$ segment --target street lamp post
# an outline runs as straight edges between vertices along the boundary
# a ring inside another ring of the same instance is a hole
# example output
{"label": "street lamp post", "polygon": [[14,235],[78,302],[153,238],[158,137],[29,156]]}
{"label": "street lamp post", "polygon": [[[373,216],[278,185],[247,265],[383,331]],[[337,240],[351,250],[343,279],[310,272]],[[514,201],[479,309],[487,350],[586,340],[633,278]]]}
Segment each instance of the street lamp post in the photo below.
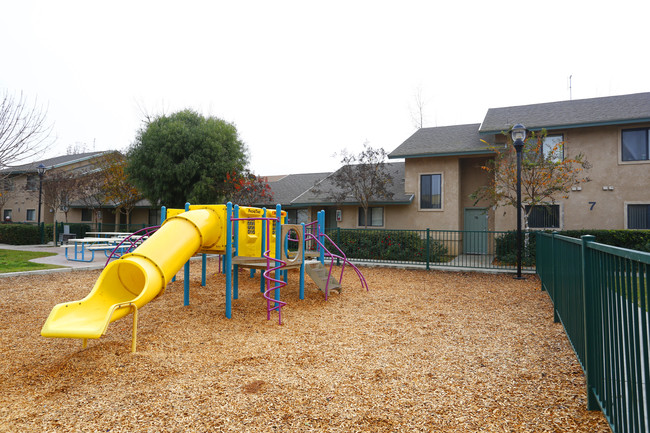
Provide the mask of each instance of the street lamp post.
{"label": "street lamp post", "polygon": [[516,151],[517,181],[516,187],[517,203],[517,232],[516,236],[517,244],[517,270],[516,279],[523,279],[521,270],[522,266],[522,229],[521,194],[521,174],[522,152],[526,135],[526,128],[521,124],[516,124],[512,129],[511,136],[513,140],[513,145]]}
{"label": "street lamp post", "polygon": [[37,167],[39,179],[39,190],[38,213],[38,220],[39,234],[40,242],[43,243],[43,231],[41,225],[41,218],[42,196],[42,186],[43,178],[46,168],[41,162]]}

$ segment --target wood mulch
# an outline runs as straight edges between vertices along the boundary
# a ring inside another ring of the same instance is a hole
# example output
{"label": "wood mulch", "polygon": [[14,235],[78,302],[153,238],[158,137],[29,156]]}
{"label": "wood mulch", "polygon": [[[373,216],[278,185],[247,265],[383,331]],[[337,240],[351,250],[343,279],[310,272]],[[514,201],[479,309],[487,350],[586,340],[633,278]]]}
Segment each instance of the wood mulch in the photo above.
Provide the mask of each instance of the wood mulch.
{"label": "wood mulch", "polygon": [[283,325],[278,325],[276,312],[268,322],[257,276],[251,280],[247,271],[241,273],[239,299],[233,302],[233,318],[224,318],[224,275],[214,274],[217,262],[209,261],[208,287],[200,287],[200,265],[191,266],[191,306],[183,306],[183,281],[170,284],[165,293],[140,310],[137,354],[130,354],[131,315],[111,324],[104,338],[91,340],[84,351],[79,340],[41,338],[40,329],[54,304],[85,297],[99,275],[98,270],[0,278],[0,431],[206,432],[610,432],[603,414],[586,410],[585,381],[581,369],[560,324],[554,323],[550,301],[535,276],[519,282],[506,275],[371,268],[362,268],[371,289],[363,292],[353,272],[346,272],[341,295],[333,294],[327,302],[312,282],[307,282],[305,300],[298,300],[298,273],[292,270],[281,298],[289,303],[283,310]]}

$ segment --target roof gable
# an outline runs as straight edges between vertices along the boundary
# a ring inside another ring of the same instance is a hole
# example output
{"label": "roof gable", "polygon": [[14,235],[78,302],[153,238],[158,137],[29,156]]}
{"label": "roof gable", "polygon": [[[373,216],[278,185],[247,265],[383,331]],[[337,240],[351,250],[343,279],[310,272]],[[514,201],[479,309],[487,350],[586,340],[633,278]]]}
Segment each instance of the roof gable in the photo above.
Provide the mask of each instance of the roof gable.
{"label": "roof gable", "polygon": [[7,167],[0,171],[7,174],[35,173],[39,164],[43,164],[48,170],[65,166],[92,159],[107,153],[111,153],[116,151],[98,151],[96,152],[92,152],[68,155],[59,156],[38,161],[36,161],[16,166]]}
{"label": "roof gable", "polygon": [[515,123],[521,123],[531,130],[569,128],[622,124],[650,121],[650,92],[634,94],[547,103],[489,109],[480,128],[480,134],[492,134],[509,130]]}
{"label": "roof gable", "polygon": [[[405,194],[404,190],[405,162],[392,162],[383,164],[393,180],[390,190],[393,194],[392,199],[381,199],[373,201],[370,203],[376,205],[383,204],[407,204],[411,202],[413,198],[413,194]],[[292,205],[300,205],[304,206],[315,205],[336,205],[330,196],[330,191],[337,189],[332,179],[335,172],[320,182],[316,188],[312,187],[308,189],[301,195],[292,201]],[[355,201],[351,199],[341,203],[352,205],[359,204]]]}
{"label": "roof gable", "polygon": [[389,158],[408,158],[432,156],[459,155],[466,154],[481,154],[490,153],[487,144],[481,140],[478,133],[480,124],[467,124],[463,125],[459,125],[439,127],[421,128],[389,154]]}

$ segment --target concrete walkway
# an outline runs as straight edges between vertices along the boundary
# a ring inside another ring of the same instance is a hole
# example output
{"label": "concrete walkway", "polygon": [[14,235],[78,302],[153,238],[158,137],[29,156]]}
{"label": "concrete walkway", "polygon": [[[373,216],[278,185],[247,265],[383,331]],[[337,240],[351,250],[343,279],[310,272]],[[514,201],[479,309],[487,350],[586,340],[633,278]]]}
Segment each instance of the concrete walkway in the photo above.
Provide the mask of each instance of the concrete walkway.
{"label": "concrete walkway", "polygon": [[0,278],[26,274],[42,274],[56,272],[69,272],[75,270],[103,269],[107,258],[103,252],[99,251],[95,253],[93,262],[89,262],[71,261],[66,259],[65,254],[65,249],[61,247],[57,247],[50,245],[16,245],[0,244],[0,249],[56,253],[56,255],[31,260],[36,263],[64,266],[64,268],[47,269],[32,271],[9,273],[0,273]]}

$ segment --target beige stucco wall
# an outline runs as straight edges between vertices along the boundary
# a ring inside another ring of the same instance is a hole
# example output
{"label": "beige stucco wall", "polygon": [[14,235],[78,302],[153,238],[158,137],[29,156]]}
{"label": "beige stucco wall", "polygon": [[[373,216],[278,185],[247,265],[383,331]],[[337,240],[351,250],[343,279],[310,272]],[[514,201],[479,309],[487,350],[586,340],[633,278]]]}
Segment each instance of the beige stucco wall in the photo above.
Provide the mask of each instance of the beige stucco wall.
{"label": "beige stucco wall", "polygon": [[[569,198],[559,200],[561,229],[571,230],[576,229],[627,229],[626,204],[650,204],[650,161],[630,162],[623,162],[621,158],[621,130],[626,129],[650,126],[650,123],[623,126],[608,126],[549,131],[549,134],[563,133],[565,142],[565,157],[572,157],[582,152],[593,166],[587,173],[591,181],[581,185],[582,190],[569,192]],[[499,210],[496,215],[497,230],[512,230],[516,225],[515,208],[506,209],[505,217]]]}
{"label": "beige stucco wall", "polygon": [[[10,177],[13,181],[13,190],[7,193],[7,198],[0,212],[1,217],[6,209],[12,209],[12,222],[31,222],[36,223],[38,218],[38,174],[29,174],[35,177],[34,181],[35,189],[27,190],[27,174],[21,174]],[[81,221],[81,209],[77,208],[70,209],[67,215],[59,209],[55,210],[50,208],[43,202],[41,210],[41,222],[50,223],[54,221],[76,223],[90,221]],[[45,173],[44,181],[48,174],[59,171],[85,171],[94,167],[93,160],[85,160],[59,168],[55,168]],[[126,223],[126,215],[117,216],[112,209],[102,209],[101,222],[110,224],[121,223]],[[134,209],[131,214],[131,224],[148,224],[148,209]],[[26,216],[28,209],[35,209],[35,216],[33,221],[27,221]]]}

